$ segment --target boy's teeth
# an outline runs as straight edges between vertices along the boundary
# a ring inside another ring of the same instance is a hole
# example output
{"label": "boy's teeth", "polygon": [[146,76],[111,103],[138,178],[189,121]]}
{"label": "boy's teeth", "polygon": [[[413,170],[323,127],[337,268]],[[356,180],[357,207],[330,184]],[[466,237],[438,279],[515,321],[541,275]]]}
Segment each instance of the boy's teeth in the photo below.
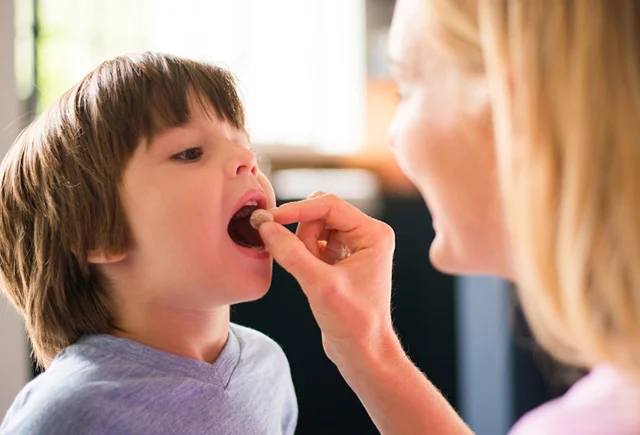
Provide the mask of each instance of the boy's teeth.
{"label": "boy's teeth", "polygon": [[245,205],[246,206],[257,206],[258,204],[256,200],[250,200],[252,201],[248,201]]}

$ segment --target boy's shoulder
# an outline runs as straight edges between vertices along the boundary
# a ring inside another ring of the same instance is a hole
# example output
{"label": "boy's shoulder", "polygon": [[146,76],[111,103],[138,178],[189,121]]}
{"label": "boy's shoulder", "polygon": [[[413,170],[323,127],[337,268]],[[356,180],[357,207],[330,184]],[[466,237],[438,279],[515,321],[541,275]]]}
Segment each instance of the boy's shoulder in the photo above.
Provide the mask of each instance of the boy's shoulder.
{"label": "boy's shoulder", "polygon": [[[88,341],[74,344],[62,350],[45,371],[25,385],[13,402],[0,427],[0,434],[44,433],[55,434],[88,433],[96,434],[120,432],[132,422],[122,418],[123,411],[129,410],[137,402],[143,402],[147,389],[139,388],[145,368],[136,362],[118,353],[118,349],[110,344],[114,341],[112,338],[95,336]],[[147,376],[158,376],[149,365],[147,372]]]}
{"label": "boy's shoulder", "polygon": [[82,433],[106,433],[110,421],[118,411],[118,404],[105,394],[99,383],[88,382],[80,372],[78,380],[70,376],[57,377],[55,373],[49,373],[45,372],[27,384],[18,395],[6,415],[3,424],[0,428],[0,433],[4,434],[40,433],[59,434]]}
{"label": "boy's shoulder", "polygon": [[[215,364],[209,365],[148,349],[135,343],[109,337],[94,337],[63,350],[48,369],[24,387],[9,411],[0,430],[0,434],[35,433],[66,434],[75,433],[138,433],[154,429],[156,433],[162,433],[168,423],[190,411],[210,426],[232,417],[233,411],[250,397],[268,397],[269,409],[253,409],[257,415],[289,419],[295,422],[296,409],[295,398],[287,359],[279,345],[263,333],[231,323],[229,341],[226,351]],[[183,427],[185,433],[202,433],[200,426],[189,432]]]}

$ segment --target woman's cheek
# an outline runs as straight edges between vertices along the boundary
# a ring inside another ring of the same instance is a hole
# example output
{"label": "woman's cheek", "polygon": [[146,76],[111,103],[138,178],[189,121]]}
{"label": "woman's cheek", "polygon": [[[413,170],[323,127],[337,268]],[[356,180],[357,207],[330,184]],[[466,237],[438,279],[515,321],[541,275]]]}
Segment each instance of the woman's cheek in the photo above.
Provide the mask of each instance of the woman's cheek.
{"label": "woman's cheek", "polygon": [[401,168],[405,174],[415,182],[419,171],[421,161],[424,157],[424,130],[423,126],[418,115],[408,102],[405,106],[398,111],[392,125],[392,149]]}

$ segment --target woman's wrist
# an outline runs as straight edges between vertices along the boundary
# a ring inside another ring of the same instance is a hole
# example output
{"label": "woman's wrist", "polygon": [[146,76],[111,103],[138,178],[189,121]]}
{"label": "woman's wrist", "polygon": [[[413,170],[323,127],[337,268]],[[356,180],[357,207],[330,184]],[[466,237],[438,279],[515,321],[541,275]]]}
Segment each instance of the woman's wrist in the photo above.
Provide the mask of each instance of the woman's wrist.
{"label": "woman's wrist", "polygon": [[391,333],[383,334],[368,347],[353,353],[338,366],[342,375],[357,395],[382,434],[389,434],[442,433],[460,435],[471,435],[470,430],[438,390],[412,362],[404,351],[396,334],[391,329]]}
{"label": "woman's wrist", "polygon": [[358,346],[354,346],[350,351],[341,356],[338,361],[334,361],[344,378],[354,390],[358,390],[359,384],[384,379],[397,373],[398,366],[412,364],[402,347],[401,343],[393,328],[389,327],[388,329],[374,337],[369,338]]}

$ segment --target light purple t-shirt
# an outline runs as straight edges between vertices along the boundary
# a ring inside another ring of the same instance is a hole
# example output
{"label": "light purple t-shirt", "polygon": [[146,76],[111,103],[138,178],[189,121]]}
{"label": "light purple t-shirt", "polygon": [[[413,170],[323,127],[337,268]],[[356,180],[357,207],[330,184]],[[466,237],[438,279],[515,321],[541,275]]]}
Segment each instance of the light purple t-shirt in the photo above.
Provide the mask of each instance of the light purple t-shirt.
{"label": "light purple t-shirt", "polygon": [[228,341],[214,365],[157,350],[129,340],[108,335],[88,335],[60,352],[46,371],[26,385],[16,398],[0,428],[0,435],[51,434],[182,434],[294,434],[298,410],[288,362],[282,350],[275,342],[255,330],[231,324]]}
{"label": "light purple t-shirt", "polygon": [[509,435],[612,435],[640,435],[640,385],[632,383],[624,377],[613,367],[606,365],[597,367],[589,374],[577,382],[564,396],[547,403],[523,416],[512,429]]}

